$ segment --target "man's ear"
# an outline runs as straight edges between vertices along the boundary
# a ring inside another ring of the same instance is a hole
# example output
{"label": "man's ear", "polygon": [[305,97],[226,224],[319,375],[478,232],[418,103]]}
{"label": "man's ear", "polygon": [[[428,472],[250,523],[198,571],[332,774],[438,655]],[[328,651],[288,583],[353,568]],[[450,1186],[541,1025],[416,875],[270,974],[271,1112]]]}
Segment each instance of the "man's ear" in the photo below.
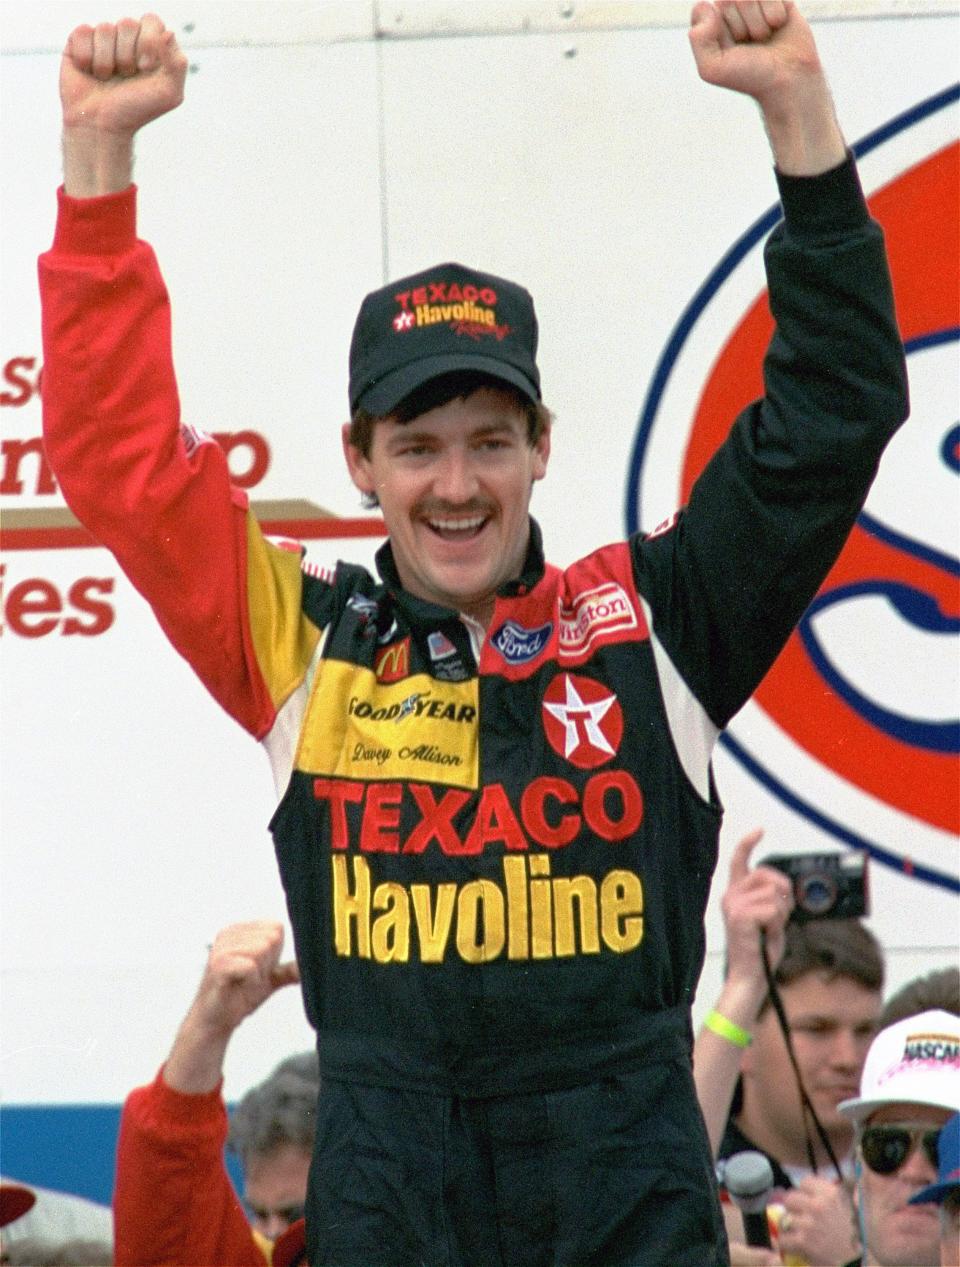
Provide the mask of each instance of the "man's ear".
{"label": "man's ear", "polygon": [[551,426],[546,424],[534,446],[535,455],[534,459],[533,476],[534,481],[541,480],[546,475],[551,446]]}
{"label": "man's ear", "polygon": [[361,493],[370,495],[375,493],[375,486],[369,461],[357,447],[350,442],[350,422],[342,424],[342,443],[345,460],[353,483]]}

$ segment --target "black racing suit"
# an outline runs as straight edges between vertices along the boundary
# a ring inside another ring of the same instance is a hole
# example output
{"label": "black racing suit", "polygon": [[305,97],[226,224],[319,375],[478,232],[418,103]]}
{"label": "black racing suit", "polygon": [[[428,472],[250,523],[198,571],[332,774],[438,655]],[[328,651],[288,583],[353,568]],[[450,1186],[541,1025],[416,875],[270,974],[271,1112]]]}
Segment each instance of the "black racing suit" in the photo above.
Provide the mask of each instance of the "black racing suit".
{"label": "black racing suit", "polygon": [[765,398],[740,415],[675,519],[658,533],[605,547],[562,571],[545,563],[535,524],[522,574],[502,590],[483,640],[458,615],[403,591],[387,544],[378,554],[379,580],[350,564],[321,575],[263,538],[215,445],[186,430],[177,441],[178,406],[166,330],[167,300],[151,250],[134,238],[132,195],[63,203],[55,248],[44,258],[45,424],[49,456],[74,511],[111,548],[215,697],[268,747],[284,794],[271,824],[293,927],[308,1016],[316,1029],[324,1082],[307,1219],[310,1262],[344,1264],[709,1266],[727,1261],[711,1163],[691,1079],[689,1010],[704,957],[703,917],[715,863],[721,811],[708,765],[712,740],[758,685],[839,553],[866,495],[884,445],[906,413],[905,375],[880,233],[868,217],[850,161],[820,178],[780,178],[785,219],[766,247],[770,297],[777,328],[765,361]]}

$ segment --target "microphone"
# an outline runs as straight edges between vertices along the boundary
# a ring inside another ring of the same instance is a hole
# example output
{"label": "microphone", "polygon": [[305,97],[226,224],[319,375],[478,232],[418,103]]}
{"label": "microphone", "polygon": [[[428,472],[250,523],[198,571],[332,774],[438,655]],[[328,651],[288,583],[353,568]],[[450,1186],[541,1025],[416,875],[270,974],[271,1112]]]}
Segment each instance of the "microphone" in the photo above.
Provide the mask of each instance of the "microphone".
{"label": "microphone", "polygon": [[727,1158],[723,1170],[723,1182],[732,1201],[741,1212],[747,1245],[753,1247],[772,1248],[766,1213],[766,1209],[774,1183],[773,1171],[768,1158],[758,1151],[744,1151]]}

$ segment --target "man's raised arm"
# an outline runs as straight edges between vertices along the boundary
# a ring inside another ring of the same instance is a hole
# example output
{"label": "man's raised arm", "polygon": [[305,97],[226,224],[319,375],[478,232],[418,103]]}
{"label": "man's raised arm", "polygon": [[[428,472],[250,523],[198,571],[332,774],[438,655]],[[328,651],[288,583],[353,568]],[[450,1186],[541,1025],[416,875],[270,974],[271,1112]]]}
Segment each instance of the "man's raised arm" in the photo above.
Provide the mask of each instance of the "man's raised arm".
{"label": "man's raised arm", "polygon": [[738,91],[754,98],[760,106],[778,170],[789,176],[817,176],[839,165],[847,152],[833,108],[832,100],[810,28],[794,4],[778,0],[722,0],[718,4],[699,3],[693,8],[689,38],[699,74],[706,82]]}
{"label": "man's raised arm", "polygon": [[758,102],[772,148],[782,215],[763,247],[773,328],[763,364],[764,395],[744,408],[695,481],[673,529],[644,538],[637,552],[638,584],[652,609],[660,645],[710,720],[704,738],[725,726],[762,682],[842,551],[870,490],[884,448],[909,411],[906,369],[881,229],[870,215],[851,154],[845,146],[811,29],[793,3],[723,0],[694,6],[689,38],[699,73],[706,82],[743,93]]}
{"label": "man's raised arm", "polygon": [[115,24],[79,25],[69,36],[61,59],[60,92],[63,115],[64,188],[68,195],[80,198],[119,192],[132,182],[134,136],[141,127],[182,103],[187,62],[174,36],[156,15],[149,14],[138,20],[125,18]]}
{"label": "man's raised arm", "polygon": [[[131,180],[135,136],[140,128],[178,106],[183,99],[187,60],[159,17],[75,28],[66,42],[61,67],[64,175],[52,248],[39,259],[44,365],[42,401],[45,452],[66,503],[92,536],[112,552],[132,583],[149,602],[169,640],[227,712],[259,740],[270,732],[280,707],[304,674],[318,634],[299,614],[300,560],[294,553],[273,548],[264,539],[242,491],[232,485],[226,455],[210,435],[183,425],[173,360],[169,296],[151,247],[137,235],[136,189]],[[258,587],[257,636],[251,626],[252,574],[274,578]]]}

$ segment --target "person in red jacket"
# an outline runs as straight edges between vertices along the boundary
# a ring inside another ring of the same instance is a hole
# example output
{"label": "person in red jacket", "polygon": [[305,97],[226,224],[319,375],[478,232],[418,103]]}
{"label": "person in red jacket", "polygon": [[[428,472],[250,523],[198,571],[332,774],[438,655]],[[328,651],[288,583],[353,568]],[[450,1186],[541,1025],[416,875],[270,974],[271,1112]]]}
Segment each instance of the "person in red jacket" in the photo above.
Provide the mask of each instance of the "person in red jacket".
{"label": "person in red jacket", "polygon": [[318,1077],[313,1053],[287,1058],[265,1082],[249,1091],[235,1110],[228,1143],[240,1155],[245,1181],[244,1203],[239,1200],[224,1165],[224,1147],[228,1142],[228,1117],[222,1094],[224,1057],[235,1029],[278,990],[299,980],[295,963],[281,963],[283,927],[267,920],[230,925],[215,937],[198,991],[179,1029],[169,1055],[153,1082],[130,1093],[121,1116],[114,1201],[116,1267],[214,1267],[282,1267],[303,1261],[303,1212],[313,1140]]}

